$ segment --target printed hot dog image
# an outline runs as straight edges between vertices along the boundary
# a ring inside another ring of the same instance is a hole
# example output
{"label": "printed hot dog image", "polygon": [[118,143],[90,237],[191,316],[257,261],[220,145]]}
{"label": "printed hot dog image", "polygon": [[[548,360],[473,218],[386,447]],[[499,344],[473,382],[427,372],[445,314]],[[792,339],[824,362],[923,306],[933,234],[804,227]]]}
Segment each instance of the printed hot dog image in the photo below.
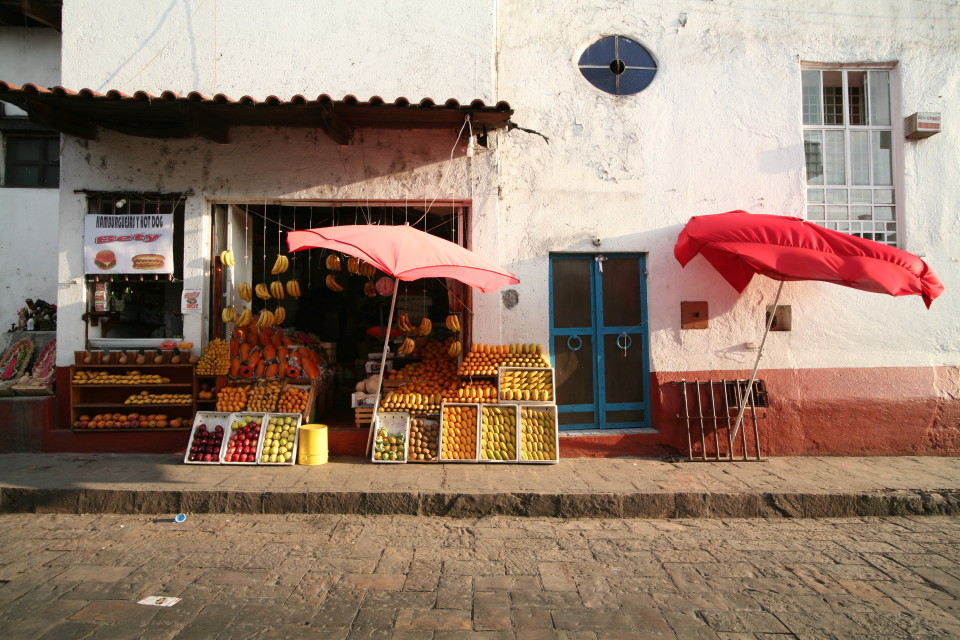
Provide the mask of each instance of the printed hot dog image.
{"label": "printed hot dog image", "polygon": [[141,254],[133,257],[132,260],[132,268],[140,270],[155,270],[163,268],[164,264],[164,256],[157,254]]}
{"label": "printed hot dog image", "polygon": [[115,253],[110,250],[101,250],[95,256],[94,263],[100,270],[110,270],[115,268],[117,263]]}

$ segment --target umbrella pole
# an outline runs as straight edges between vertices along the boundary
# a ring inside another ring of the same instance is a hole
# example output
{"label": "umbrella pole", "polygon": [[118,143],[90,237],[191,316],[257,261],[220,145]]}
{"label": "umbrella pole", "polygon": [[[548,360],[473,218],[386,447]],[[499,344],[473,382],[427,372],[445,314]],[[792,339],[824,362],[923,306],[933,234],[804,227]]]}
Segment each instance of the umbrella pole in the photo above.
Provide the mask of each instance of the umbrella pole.
{"label": "umbrella pole", "polygon": [[366,455],[370,454],[371,446],[373,439],[374,427],[380,402],[380,396],[382,389],[383,376],[385,375],[385,367],[389,346],[390,334],[392,327],[392,320],[394,313],[398,288],[398,278],[395,278],[393,291],[387,325],[384,340],[384,344],[381,359],[381,365],[378,380],[377,390],[374,402],[372,418],[368,430],[368,440],[366,448]]}
{"label": "umbrella pole", "polygon": [[[773,309],[768,320],[758,351],[753,370],[744,394],[740,400],[740,404],[738,414],[734,428],[732,442],[735,442],[739,430],[743,419],[748,399],[750,398],[758,369],[759,363],[763,353],[765,342],[774,321],[778,303],[784,282],[780,280],[773,305]],[[732,446],[728,456],[732,461],[733,455]],[[743,454],[746,456],[746,447]]]}

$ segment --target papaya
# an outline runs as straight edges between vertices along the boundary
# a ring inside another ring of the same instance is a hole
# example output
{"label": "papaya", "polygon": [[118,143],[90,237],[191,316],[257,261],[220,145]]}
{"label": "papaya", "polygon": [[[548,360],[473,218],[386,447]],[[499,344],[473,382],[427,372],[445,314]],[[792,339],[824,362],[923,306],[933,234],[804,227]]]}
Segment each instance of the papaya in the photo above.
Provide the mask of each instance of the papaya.
{"label": "papaya", "polygon": [[269,327],[265,327],[260,329],[259,336],[259,342],[261,346],[266,346],[271,343],[271,339],[273,335],[273,330]]}
{"label": "papaya", "polygon": [[285,363],[290,357],[290,353],[285,347],[281,346],[281,347],[277,349],[277,358],[281,363]]}
{"label": "papaya", "polygon": [[311,359],[307,358],[302,361],[303,367],[303,371],[308,378],[315,379],[320,376],[320,370],[316,362]]}
{"label": "papaya", "polygon": [[248,366],[252,367],[256,367],[261,360],[261,352],[257,349],[255,349],[250,352],[247,362]]}
{"label": "papaya", "polygon": [[239,346],[238,353],[240,360],[247,361],[251,352],[252,347],[249,343],[244,343]]}
{"label": "papaya", "polygon": [[229,376],[233,378],[238,377],[242,364],[242,363],[239,357],[233,357],[231,359],[229,371]]}
{"label": "papaya", "polygon": [[268,344],[263,347],[262,352],[262,358],[267,361],[273,361],[276,357],[277,350],[272,344]]}
{"label": "papaya", "polygon": [[264,377],[265,369],[267,364],[262,360],[258,360],[255,366],[255,377],[260,378]]}
{"label": "papaya", "polygon": [[251,347],[256,346],[259,342],[259,338],[258,331],[255,326],[250,326],[245,336],[246,344],[250,345]]}
{"label": "papaya", "polygon": [[280,366],[276,363],[270,363],[266,368],[264,372],[264,377],[269,378],[276,378]]}
{"label": "papaya", "polygon": [[231,357],[237,356],[239,351],[240,345],[240,341],[234,338],[235,339],[231,339],[229,346],[229,352]]}

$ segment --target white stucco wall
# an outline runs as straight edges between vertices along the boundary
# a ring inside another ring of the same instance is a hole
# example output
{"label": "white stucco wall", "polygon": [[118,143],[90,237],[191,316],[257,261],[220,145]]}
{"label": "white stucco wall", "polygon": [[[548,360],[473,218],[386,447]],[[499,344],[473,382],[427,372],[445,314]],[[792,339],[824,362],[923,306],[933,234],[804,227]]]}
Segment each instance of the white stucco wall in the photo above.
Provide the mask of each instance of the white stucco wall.
{"label": "white stucco wall", "polygon": [[[17,321],[17,313],[27,298],[40,299],[55,303],[57,299],[57,223],[59,192],[55,189],[0,188],[0,304],[0,331],[4,331]],[[60,34],[50,29],[35,29],[2,27],[0,31],[0,79],[19,85],[31,82],[44,86],[59,85],[60,59]],[[5,116],[25,117],[25,113],[10,104],[2,103]]]}
{"label": "white stucco wall", "polygon": [[[550,137],[549,145],[536,136],[513,132],[501,142],[502,220],[502,258],[521,278],[519,306],[503,313],[502,324],[509,340],[546,342],[548,251],[595,251],[589,240],[602,238],[601,251],[647,251],[652,369],[665,371],[744,369],[756,356],[742,345],[760,340],[765,305],[772,302],[777,283],[759,276],[740,296],[700,257],[683,270],[671,254],[678,233],[689,216],[735,210],[804,216],[804,163],[800,101],[800,62],[897,61],[902,86],[900,116],[923,110],[943,113],[944,131],[929,140],[904,144],[906,249],[923,254],[948,288],[928,312],[917,296],[894,298],[821,283],[786,283],[781,302],[792,305],[794,331],[771,334],[764,358],[764,367],[922,366],[960,363],[960,225],[957,214],[960,190],[954,177],[960,135],[952,124],[960,121],[960,7],[951,4],[898,0],[863,2],[809,1],[796,10],[777,0],[689,2],[670,1],[586,3],[570,0],[538,4],[537,20],[531,20],[531,3],[521,0],[500,1],[498,96],[518,110],[513,120]],[[648,47],[659,64],[658,76],[647,90],[632,97],[614,97],[592,88],[575,68],[582,50],[604,35],[626,35]],[[680,301],[705,299],[710,305],[710,329],[703,331],[680,331]]]}
{"label": "white stucco wall", "polygon": [[[803,216],[804,189],[799,62],[897,61],[903,117],[915,111],[941,111],[945,132],[904,146],[904,231],[907,250],[923,253],[949,289],[927,312],[918,297],[892,298],[825,284],[787,283],[781,303],[792,304],[794,331],[770,336],[764,367],[932,366],[960,362],[960,297],[960,232],[956,215],[960,194],[950,171],[956,166],[960,115],[960,9],[944,3],[892,0],[865,3],[812,0],[794,11],[778,0],[755,0],[745,7],[731,0],[606,2],[499,0],[419,3],[414,14],[407,3],[283,2],[262,20],[263,3],[76,1],[64,7],[64,85],[77,88],[218,93],[288,98],[295,93],[444,99],[510,101],[518,124],[544,133],[551,141],[518,131],[495,135],[492,149],[467,160],[459,149],[448,167],[457,132],[437,134],[365,131],[350,147],[336,147],[317,131],[245,130],[231,146],[195,141],[152,141],[105,133],[98,142],[66,144],[61,227],[61,317],[78,323],[83,304],[77,228],[83,208],[73,189],[194,190],[187,211],[187,287],[202,285],[209,201],[275,198],[473,198],[473,248],[519,274],[519,305],[506,311],[497,295],[477,296],[478,341],[547,343],[548,255],[551,251],[595,251],[590,239],[601,237],[601,251],[648,251],[651,364],[655,370],[743,369],[755,356],[741,345],[759,340],[764,304],[771,302],[776,283],[759,278],[740,297],[700,258],[682,270],[671,255],[674,241],[689,216],[738,209]],[[648,46],[661,67],[652,87],[634,97],[610,97],[584,82],[575,66],[581,51],[600,36],[624,34]],[[710,330],[680,331],[679,308],[682,300],[709,301]],[[198,319],[186,327],[187,339],[201,339]]]}
{"label": "white stucco wall", "polygon": [[492,99],[494,4],[488,0],[419,0],[415,3],[381,0],[357,3],[337,0],[247,0],[213,1],[193,0],[75,0],[65,3],[63,75],[65,86],[131,92],[142,89],[156,94],[169,89],[184,95],[193,90],[211,96],[219,92],[236,99],[248,94],[260,100],[272,94],[285,99],[299,93],[311,98],[324,93],[338,99],[350,93],[363,100],[376,95],[390,101],[402,95],[414,101],[428,96],[440,102],[452,97],[463,101]]}

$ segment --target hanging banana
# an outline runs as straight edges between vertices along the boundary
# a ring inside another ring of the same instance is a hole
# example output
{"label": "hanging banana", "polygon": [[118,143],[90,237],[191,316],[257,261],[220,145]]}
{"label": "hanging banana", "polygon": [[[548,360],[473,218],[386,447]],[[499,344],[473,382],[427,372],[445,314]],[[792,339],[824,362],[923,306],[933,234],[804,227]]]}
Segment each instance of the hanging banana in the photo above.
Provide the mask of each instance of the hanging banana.
{"label": "hanging banana", "polygon": [[286,312],[284,307],[278,306],[276,310],[273,313],[273,318],[274,324],[279,325],[283,323],[286,318]]}
{"label": "hanging banana", "polygon": [[252,298],[252,291],[251,287],[249,283],[244,282],[237,285],[237,291],[239,296],[242,300],[246,302],[250,302]]}
{"label": "hanging banana", "polygon": [[279,281],[272,281],[269,286],[269,290],[273,298],[280,300],[284,299],[285,291],[284,284]]}
{"label": "hanging banana", "polygon": [[450,345],[448,349],[448,355],[451,357],[455,357],[459,356],[462,351],[462,343],[458,340],[454,340]]}
{"label": "hanging banana", "polygon": [[272,312],[265,309],[261,311],[256,324],[257,328],[261,328],[273,326],[274,322],[274,316]]}
{"label": "hanging banana", "polygon": [[364,284],[363,293],[368,297],[376,297],[377,293],[375,285],[372,281],[368,281]]}
{"label": "hanging banana", "polygon": [[287,281],[286,286],[286,291],[288,295],[295,298],[300,297],[301,293],[300,284],[296,279],[292,279]]}
{"label": "hanging banana", "polygon": [[406,337],[404,340],[402,345],[398,348],[397,353],[400,355],[408,355],[414,351],[416,344],[412,338]]}
{"label": "hanging banana", "polygon": [[220,260],[222,264],[226,266],[231,267],[235,265],[235,260],[233,254],[231,250],[223,250],[220,254]]}
{"label": "hanging banana", "polygon": [[255,286],[255,293],[260,299],[267,300],[271,299],[271,295],[269,289],[264,283],[260,283]]}
{"label": "hanging banana", "polygon": [[451,314],[446,317],[445,325],[447,329],[453,332],[461,332],[461,327],[459,317],[455,314]]}
{"label": "hanging banana", "polygon": [[420,324],[416,329],[416,333],[421,336],[425,336],[429,335],[432,330],[432,322],[428,317],[424,316]]}
{"label": "hanging banana", "polygon": [[335,274],[327,274],[325,281],[326,286],[332,291],[339,292],[344,290],[337,280]]}
{"label": "hanging banana", "polygon": [[224,307],[221,316],[224,323],[234,322],[237,318],[236,310],[232,307]]}
{"label": "hanging banana", "polygon": [[271,271],[272,275],[277,275],[283,273],[287,271],[289,267],[289,260],[287,256],[281,254],[277,256],[275,263]]}
{"label": "hanging banana", "polygon": [[235,323],[238,327],[242,327],[248,325],[252,320],[252,312],[250,308],[245,308],[237,318]]}
{"label": "hanging banana", "polygon": [[349,273],[354,274],[358,274],[360,269],[360,262],[358,258],[350,256],[347,261],[347,269]]}
{"label": "hanging banana", "polygon": [[341,271],[341,263],[339,255],[334,253],[330,253],[325,260],[325,264],[328,270],[335,271]]}

